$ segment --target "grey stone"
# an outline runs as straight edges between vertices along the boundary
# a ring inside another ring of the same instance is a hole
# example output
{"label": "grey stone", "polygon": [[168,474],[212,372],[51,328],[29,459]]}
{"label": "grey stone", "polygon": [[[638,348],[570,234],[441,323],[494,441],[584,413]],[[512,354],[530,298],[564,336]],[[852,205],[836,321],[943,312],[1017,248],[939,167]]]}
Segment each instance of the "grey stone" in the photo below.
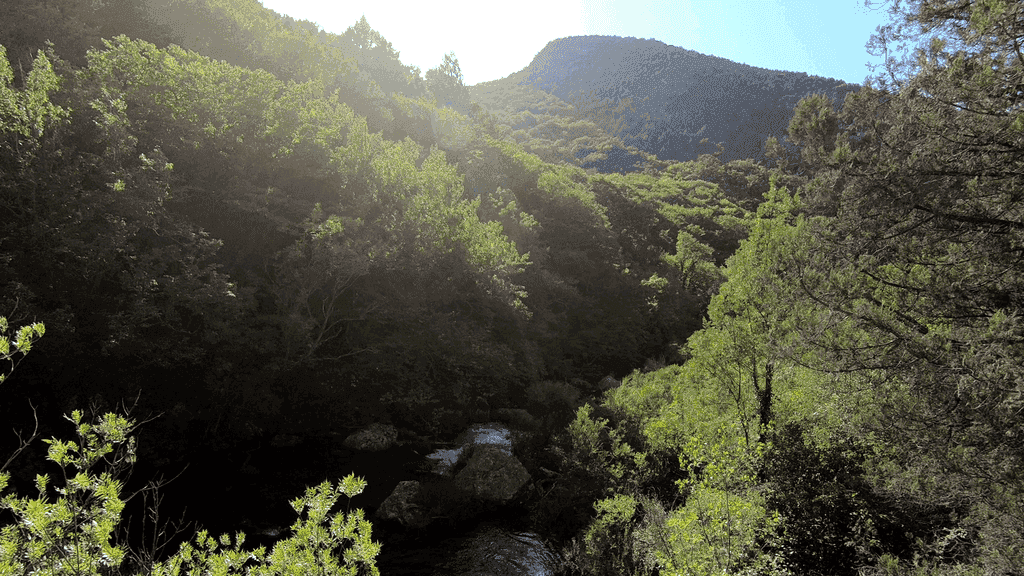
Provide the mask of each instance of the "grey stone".
{"label": "grey stone", "polygon": [[348,436],[344,442],[344,446],[353,450],[368,451],[379,451],[386,450],[394,446],[398,436],[397,429],[393,426],[385,424],[375,423]]}
{"label": "grey stone", "polygon": [[376,512],[375,516],[381,520],[396,521],[405,527],[420,528],[427,526],[431,521],[429,515],[414,501],[419,494],[421,489],[420,483],[416,481],[403,481],[398,484],[390,495],[385,499]]}
{"label": "grey stone", "polygon": [[531,480],[531,476],[520,462],[500,446],[490,445],[480,445],[475,447],[466,465],[454,478],[454,482],[457,487],[472,494],[478,499],[494,503],[507,503]]}
{"label": "grey stone", "polygon": [[485,423],[491,420],[491,410],[488,401],[482,397],[477,397],[471,406],[470,417],[473,422],[478,423]]}
{"label": "grey stone", "polygon": [[517,409],[503,408],[495,411],[496,419],[516,429],[527,431],[537,431],[540,427],[540,423],[531,413],[524,409]]}
{"label": "grey stone", "polygon": [[613,389],[618,387],[621,385],[621,381],[615,379],[613,376],[609,375],[604,378],[599,382],[597,387],[599,391],[605,391]]}
{"label": "grey stone", "polygon": [[270,446],[277,448],[288,448],[297,446],[303,441],[302,437],[296,435],[286,434],[277,434],[271,439]]}

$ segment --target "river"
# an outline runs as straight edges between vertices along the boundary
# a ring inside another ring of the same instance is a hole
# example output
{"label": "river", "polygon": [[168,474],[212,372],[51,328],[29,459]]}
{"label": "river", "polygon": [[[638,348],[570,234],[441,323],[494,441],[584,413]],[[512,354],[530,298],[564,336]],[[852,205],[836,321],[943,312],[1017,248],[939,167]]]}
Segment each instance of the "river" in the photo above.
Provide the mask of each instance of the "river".
{"label": "river", "polygon": [[[296,446],[263,448],[246,456],[245,467],[249,474],[232,474],[230,483],[212,483],[208,472],[191,473],[201,479],[204,487],[190,503],[190,512],[199,506],[200,522],[214,534],[244,530],[252,542],[269,545],[286,534],[295,516],[288,503],[308,486],[354,473],[369,482],[366,491],[352,500],[351,506],[364,509],[369,518],[400,481],[407,480],[427,480],[433,475],[447,474],[460,452],[475,444],[499,445],[510,451],[515,432],[500,423],[475,424],[444,448],[406,445],[375,453],[355,452],[340,448],[337,439],[306,439]],[[473,576],[488,574],[499,576],[547,576],[556,574],[559,558],[529,526],[522,509],[508,508],[495,510],[453,526],[435,523],[422,530],[406,530],[374,519],[374,539],[383,544],[377,565],[383,575],[426,574]]]}

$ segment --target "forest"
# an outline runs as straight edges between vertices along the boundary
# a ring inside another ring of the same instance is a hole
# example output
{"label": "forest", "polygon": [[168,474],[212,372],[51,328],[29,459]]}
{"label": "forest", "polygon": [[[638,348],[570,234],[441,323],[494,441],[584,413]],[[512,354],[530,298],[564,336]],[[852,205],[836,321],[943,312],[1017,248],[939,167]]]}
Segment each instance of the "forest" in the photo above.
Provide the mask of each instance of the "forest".
{"label": "forest", "polygon": [[[496,419],[517,431],[514,453],[531,479],[496,507],[437,479],[413,499],[437,530],[458,530],[474,514],[515,515],[557,551],[560,575],[1024,575],[1024,4],[999,0],[896,0],[885,3],[890,19],[867,43],[885,62],[863,86],[744,66],[645,40],[597,37],[555,40],[526,69],[502,80],[467,87],[454,52],[427,72],[404,64],[395,48],[363,18],[339,35],[266,9],[256,0],[22,0],[0,7],[0,574],[387,574],[389,552],[423,539],[422,528],[370,516],[396,483],[365,467],[329,477],[320,453],[348,459],[355,449],[321,446],[369,426],[390,426],[409,456],[446,444],[472,424]],[[188,516],[234,498],[278,510],[242,491],[248,481],[298,521],[269,540],[258,519]],[[272,446],[282,478],[274,487],[259,458]],[[670,80],[651,88],[641,81],[657,73]],[[247,522],[265,535],[235,532]]]}

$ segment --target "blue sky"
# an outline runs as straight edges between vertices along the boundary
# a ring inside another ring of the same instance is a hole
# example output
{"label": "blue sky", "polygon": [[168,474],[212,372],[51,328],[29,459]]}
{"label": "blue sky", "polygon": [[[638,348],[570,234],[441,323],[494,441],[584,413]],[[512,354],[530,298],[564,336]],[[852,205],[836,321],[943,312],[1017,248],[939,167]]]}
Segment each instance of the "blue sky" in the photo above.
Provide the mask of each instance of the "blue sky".
{"label": "blue sky", "polygon": [[382,33],[401,54],[402,61],[425,70],[439,65],[445,53],[455,51],[468,85],[500,78],[526,67],[548,41],[562,37],[594,34],[651,38],[673,45],[759,67],[800,72],[861,83],[869,73],[866,63],[874,60],[864,48],[875,27],[888,21],[883,9],[866,9],[863,0],[568,0],[508,0],[486,3],[475,0],[447,0],[438,3],[427,0],[380,0],[361,2],[342,0],[260,0],[266,7],[295,18],[313,21],[329,32],[341,33],[365,14],[370,26]]}

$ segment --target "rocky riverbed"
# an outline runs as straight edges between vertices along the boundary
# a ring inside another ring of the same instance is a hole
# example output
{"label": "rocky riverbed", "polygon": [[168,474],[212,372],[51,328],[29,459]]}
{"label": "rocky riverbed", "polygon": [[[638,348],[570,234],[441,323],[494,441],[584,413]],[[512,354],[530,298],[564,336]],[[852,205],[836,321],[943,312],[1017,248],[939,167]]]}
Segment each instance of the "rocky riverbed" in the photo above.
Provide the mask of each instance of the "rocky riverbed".
{"label": "rocky riverbed", "polygon": [[501,423],[474,424],[451,442],[436,445],[378,425],[347,435],[329,435],[325,437],[279,437],[251,452],[233,457],[243,473],[231,475],[228,483],[209,482],[210,473],[192,469],[181,482],[201,481],[204,485],[200,522],[214,534],[245,531],[255,543],[269,544],[286,534],[295,516],[288,503],[308,486],[354,473],[368,481],[367,491],[351,500],[350,507],[363,509],[374,523],[374,539],[384,544],[378,564],[383,574],[554,574],[558,557],[526,523],[523,504],[534,484],[530,474],[512,453],[518,432]]}

